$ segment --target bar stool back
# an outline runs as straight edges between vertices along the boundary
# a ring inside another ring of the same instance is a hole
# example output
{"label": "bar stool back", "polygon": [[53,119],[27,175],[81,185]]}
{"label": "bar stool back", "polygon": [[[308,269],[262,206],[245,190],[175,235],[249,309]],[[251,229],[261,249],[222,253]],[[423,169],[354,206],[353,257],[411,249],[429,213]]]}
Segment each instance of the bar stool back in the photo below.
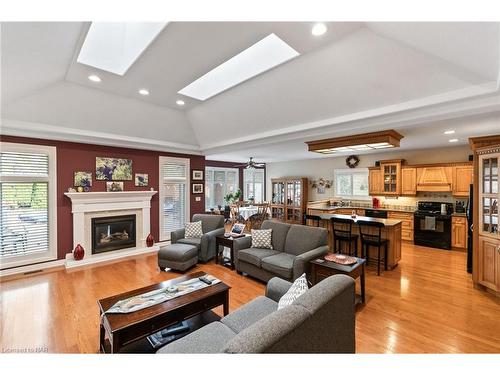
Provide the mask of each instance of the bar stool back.
{"label": "bar stool back", "polygon": [[306,214],[305,213],[304,218],[305,225],[308,225],[307,222],[309,220],[313,221],[313,226],[319,227],[322,219],[320,216],[314,215],[310,215]]}
{"label": "bar stool back", "polygon": [[[350,219],[335,218],[331,218],[332,232],[333,237],[332,241],[335,253],[337,250],[340,254],[342,251],[342,243],[347,243],[348,247],[348,255],[352,255],[356,256],[358,251],[358,235],[352,234],[352,229],[353,221]],[[352,245],[354,241],[354,250]],[[337,241],[338,243],[338,249],[337,247]]]}
{"label": "bar stool back", "polygon": [[[362,257],[365,258],[369,263],[369,248],[373,247],[377,248],[378,252],[377,263],[377,275],[380,275],[380,264],[382,260],[384,264],[384,270],[388,269],[387,261],[388,253],[388,240],[382,238],[382,230],[385,226],[384,224],[379,222],[358,220],[357,223],[359,227],[360,237],[361,235]],[[384,259],[381,258],[381,251],[382,247],[384,250]]]}

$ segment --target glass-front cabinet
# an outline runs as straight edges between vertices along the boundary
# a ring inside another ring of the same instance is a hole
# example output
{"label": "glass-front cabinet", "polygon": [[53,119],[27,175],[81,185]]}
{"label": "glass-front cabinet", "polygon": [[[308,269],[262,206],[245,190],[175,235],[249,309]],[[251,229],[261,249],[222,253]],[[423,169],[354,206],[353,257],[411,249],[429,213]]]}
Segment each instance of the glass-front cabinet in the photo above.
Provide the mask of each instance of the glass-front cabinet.
{"label": "glass-front cabinet", "polygon": [[382,193],[385,195],[399,195],[401,191],[401,161],[400,160],[392,162],[388,161],[381,164],[382,176]]}
{"label": "glass-front cabinet", "polygon": [[283,221],[290,223],[295,223],[302,224],[307,202],[307,178],[282,178],[280,179],[272,179],[271,183],[272,187],[271,212],[273,219]]}
{"label": "glass-front cabinet", "polygon": [[481,155],[479,160],[480,178],[480,191],[479,198],[480,206],[480,234],[495,237],[499,237],[499,231],[498,222],[499,216],[498,203],[500,197],[498,184],[499,176],[498,172],[500,153],[495,154],[489,154]]}

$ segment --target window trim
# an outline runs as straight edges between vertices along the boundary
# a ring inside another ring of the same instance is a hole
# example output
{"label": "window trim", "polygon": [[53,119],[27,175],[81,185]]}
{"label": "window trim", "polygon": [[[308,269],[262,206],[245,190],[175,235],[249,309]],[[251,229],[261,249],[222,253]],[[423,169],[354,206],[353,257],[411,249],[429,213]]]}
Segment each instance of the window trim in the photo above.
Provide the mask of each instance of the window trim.
{"label": "window trim", "polygon": [[355,169],[335,169],[334,172],[334,185],[335,197],[342,198],[342,199],[365,200],[371,200],[371,198],[368,191],[366,196],[362,195],[342,195],[338,193],[337,188],[337,174],[344,173],[348,173],[352,175],[358,173],[356,174],[366,173],[368,180],[369,178],[369,172],[368,168],[357,168]]}
{"label": "window trim", "polygon": [[48,155],[48,179],[38,176],[0,176],[0,182],[48,182],[48,207],[49,247],[48,252],[38,253],[40,254],[20,255],[1,259],[0,270],[56,260],[58,257],[58,247],[57,236],[58,232],[57,223],[57,148],[53,146],[37,145],[6,142],[0,142],[2,151],[15,152],[38,153],[43,153]]}
{"label": "window trim", "polygon": [[164,218],[162,213],[163,209],[162,208],[165,196],[164,186],[163,172],[162,174],[163,165],[170,162],[181,163],[186,166],[186,179],[176,178],[171,178],[172,183],[185,181],[186,186],[185,191],[186,204],[185,205],[185,216],[187,220],[191,220],[190,215],[191,182],[190,158],[183,158],[164,156],[159,156],[158,162],[159,168],[159,239],[161,241],[170,241],[170,234],[165,235],[163,232],[164,224]]}
{"label": "window trim", "polygon": [[[207,186],[208,183],[215,183],[214,179],[210,181],[207,179],[207,170],[209,169],[215,171],[221,171],[228,172],[228,171],[232,172],[236,172],[236,179],[235,184],[236,192],[239,188],[240,190],[239,182],[240,174],[239,176],[240,171],[239,168],[231,167],[219,167],[205,166],[205,172],[204,170],[205,175],[204,186],[205,192],[208,191]],[[205,194],[205,209],[207,210],[211,208],[207,206],[207,199]],[[224,183],[227,183],[226,179]],[[225,196],[228,193],[226,192]]]}

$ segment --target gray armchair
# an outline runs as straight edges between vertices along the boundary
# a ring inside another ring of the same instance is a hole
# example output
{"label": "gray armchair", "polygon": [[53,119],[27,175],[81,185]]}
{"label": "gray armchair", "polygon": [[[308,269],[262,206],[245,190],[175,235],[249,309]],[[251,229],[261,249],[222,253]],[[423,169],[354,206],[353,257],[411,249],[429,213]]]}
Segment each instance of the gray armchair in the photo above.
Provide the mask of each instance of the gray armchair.
{"label": "gray armchair", "polygon": [[171,244],[180,243],[194,245],[198,247],[198,260],[204,263],[215,257],[216,251],[216,236],[224,234],[224,216],[220,215],[202,214],[195,214],[192,218],[192,222],[202,221],[203,236],[199,238],[185,238],[185,229],[181,229],[171,232]]}

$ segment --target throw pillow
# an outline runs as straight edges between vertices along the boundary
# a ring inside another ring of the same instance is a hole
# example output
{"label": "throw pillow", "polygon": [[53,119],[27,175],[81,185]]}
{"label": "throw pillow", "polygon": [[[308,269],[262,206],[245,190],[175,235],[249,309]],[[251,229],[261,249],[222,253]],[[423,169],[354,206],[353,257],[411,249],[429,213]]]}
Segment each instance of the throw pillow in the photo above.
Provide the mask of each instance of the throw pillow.
{"label": "throw pillow", "polygon": [[272,242],[272,229],[266,229],[256,230],[252,229],[251,232],[252,244],[252,248],[271,249],[273,249]]}
{"label": "throw pillow", "polygon": [[299,297],[303,294],[308,290],[308,286],[306,277],[305,273],[298,277],[294,282],[290,288],[280,299],[278,305],[278,310],[290,305]]}
{"label": "throw pillow", "polygon": [[202,228],[202,221],[199,221],[190,223],[189,222],[185,223],[185,238],[198,238],[202,237],[203,233]]}

